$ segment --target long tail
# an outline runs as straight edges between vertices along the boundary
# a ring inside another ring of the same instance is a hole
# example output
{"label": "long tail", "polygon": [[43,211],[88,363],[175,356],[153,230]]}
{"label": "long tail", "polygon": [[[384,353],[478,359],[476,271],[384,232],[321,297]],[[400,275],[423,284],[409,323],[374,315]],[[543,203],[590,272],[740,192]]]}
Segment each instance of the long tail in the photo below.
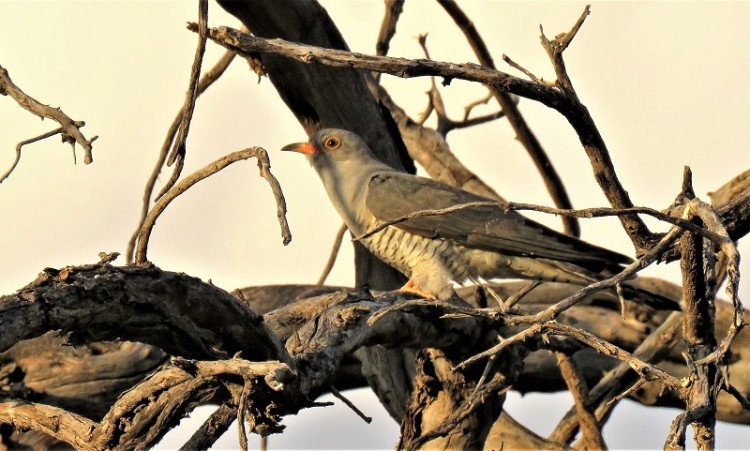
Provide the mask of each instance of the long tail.
{"label": "long tail", "polygon": [[[567,283],[584,286],[606,279],[605,275],[590,271],[574,264],[558,261],[525,257],[502,257],[495,263],[499,263],[492,272],[492,277],[513,278],[519,278]],[[644,304],[659,310],[669,310],[680,311],[680,304],[672,299],[656,293],[637,287],[626,282],[622,285],[622,293],[626,300]]]}

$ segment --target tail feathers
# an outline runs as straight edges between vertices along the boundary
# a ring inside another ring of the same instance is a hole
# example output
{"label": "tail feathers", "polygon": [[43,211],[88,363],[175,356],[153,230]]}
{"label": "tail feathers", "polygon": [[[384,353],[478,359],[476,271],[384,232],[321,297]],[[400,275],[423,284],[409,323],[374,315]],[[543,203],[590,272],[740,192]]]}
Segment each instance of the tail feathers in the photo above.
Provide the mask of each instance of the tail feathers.
{"label": "tail feathers", "polygon": [[680,311],[681,309],[678,302],[670,298],[641,288],[635,287],[625,283],[622,286],[624,296],[629,300],[647,305],[655,309],[660,310]]}
{"label": "tail feathers", "polygon": [[[509,257],[506,263],[507,267],[512,268],[515,273],[515,277],[565,283],[584,286],[606,279],[610,276],[590,271],[586,269],[571,263],[544,259],[534,259],[519,257]],[[622,286],[622,292],[626,300],[643,304],[658,310],[680,311],[680,304],[673,299],[657,293],[632,285],[626,281]]]}

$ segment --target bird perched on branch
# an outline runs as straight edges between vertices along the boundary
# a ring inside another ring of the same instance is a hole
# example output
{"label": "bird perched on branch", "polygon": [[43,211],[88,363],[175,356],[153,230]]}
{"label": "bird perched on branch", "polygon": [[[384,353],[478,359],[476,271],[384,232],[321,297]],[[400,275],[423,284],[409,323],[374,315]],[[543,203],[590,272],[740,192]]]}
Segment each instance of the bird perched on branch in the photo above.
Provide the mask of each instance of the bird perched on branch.
{"label": "bird perched on branch", "polygon": [[[453,294],[452,282],[498,278],[520,278],[570,283],[584,286],[603,279],[602,271],[617,272],[626,264],[631,262],[630,258],[558,232],[504,208],[501,204],[434,180],[396,171],[379,160],[364,141],[355,133],[338,129],[322,129],[314,134],[308,142],[287,145],[282,150],[303,153],[321,178],[332,203],[350,230],[374,255],[406,275],[410,279],[402,289],[432,298],[447,299]],[[639,296],[636,292],[634,298],[661,309],[680,309],[674,301],[654,295]]]}

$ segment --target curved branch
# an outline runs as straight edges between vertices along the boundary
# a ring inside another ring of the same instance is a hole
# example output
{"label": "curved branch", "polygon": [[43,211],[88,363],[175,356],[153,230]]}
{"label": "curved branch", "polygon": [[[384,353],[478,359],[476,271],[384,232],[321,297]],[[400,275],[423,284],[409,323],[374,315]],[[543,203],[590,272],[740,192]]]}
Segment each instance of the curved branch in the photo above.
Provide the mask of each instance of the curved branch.
{"label": "curved branch", "polygon": [[291,234],[286,219],[286,204],[279,183],[270,172],[270,165],[266,151],[258,146],[231,153],[217,160],[187,177],[175,185],[157,202],[146,217],[140,230],[135,251],[135,263],[143,263],[147,261],[147,251],[149,238],[157,219],[170,203],[176,198],[198,182],[218,172],[233,163],[255,157],[258,161],[261,176],[269,182],[277,202],[277,214],[281,228],[283,243],[288,244],[291,240]]}
{"label": "curved branch", "polygon": [[[24,146],[47,138],[63,132],[63,128],[60,127],[32,138],[19,142],[16,146],[16,157],[8,170],[4,174],[0,176],[0,183],[7,179],[15,169],[20,161],[21,155],[21,151]],[[82,122],[76,122],[76,125],[82,126],[85,124]]]}
{"label": "curved branch", "polygon": [[0,95],[10,95],[21,106],[32,113],[42,118],[48,118],[53,120],[61,125],[62,131],[63,141],[72,144],[74,151],[76,142],[84,149],[84,163],[89,164],[93,162],[92,147],[92,143],[99,137],[95,136],[88,141],[80,130],[85,124],[83,121],[74,121],[59,108],[54,108],[43,104],[28,95],[12,82],[6,69],[0,66]]}
{"label": "curved branch", "polygon": [[161,348],[174,355],[206,359],[226,358],[237,353],[249,360],[289,360],[287,352],[266,325],[262,318],[225,291],[184,274],[162,271],[155,267],[118,267],[98,265],[67,267],[58,270],[47,268],[34,282],[12,295],[0,297],[0,323],[4,327],[0,338],[0,350],[5,350],[19,341],[57,330],[71,332],[70,341],[75,342],[126,339],[148,343]]}
{"label": "curved branch", "polygon": [[24,401],[8,401],[0,403],[0,424],[9,424],[20,430],[34,430],[42,432],[58,440],[69,444],[77,449],[91,449],[91,438],[96,426],[96,423],[84,417],[57,407]]}
{"label": "curved branch", "polygon": [[[174,140],[181,123],[185,106],[183,106],[176,115],[167,131],[167,135],[160,151],[159,156],[150,176],[146,183],[142,200],[141,215],[138,226],[128,242],[128,246],[126,254],[126,261],[131,264],[133,260],[133,254],[138,235],[148,213],[151,202],[151,198],[159,175],[166,161],[169,150]],[[203,74],[197,88],[197,95],[200,95],[217,80],[221,77],[235,57],[237,53],[227,50],[212,68]]]}

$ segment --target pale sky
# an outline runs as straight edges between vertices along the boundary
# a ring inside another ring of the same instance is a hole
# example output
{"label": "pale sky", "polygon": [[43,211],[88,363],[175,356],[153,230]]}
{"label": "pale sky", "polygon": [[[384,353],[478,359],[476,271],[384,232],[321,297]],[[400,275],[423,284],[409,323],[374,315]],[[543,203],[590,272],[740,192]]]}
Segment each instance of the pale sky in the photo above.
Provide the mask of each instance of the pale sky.
{"label": "pale sky", "polygon": [[[56,138],[28,146],[15,172],[0,187],[0,210],[3,219],[0,237],[0,293],[10,293],[31,281],[42,268],[95,262],[99,251],[123,251],[138,218],[141,194],[168,126],[183,100],[197,37],[184,26],[197,18],[197,2],[179,1],[0,1],[0,63],[18,86],[43,103],[61,107],[73,119],[86,121],[86,136],[98,135],[92,165],[74,164],[70,149]],[[750,48],[745,43],[750,3],[594,3],[589,17],[565,57],[571,79],[607,142],[621,180],[636,205],[663,209],[679,191],[684,164],[692,167],[696,192],[702,197],[749,167],[747,129],[750,92],[745,81],[750,70]],[[281,146],[304,139],[304,133],[265,78],[259,82],[240,59],[199,101],[191,128],[185,175],[224,154],[250,146],[264,146],[286,195],[293,242],[282,247],[273,198],[252,161],[240,163],[203,182],[174,202],[160,219],[151,240],[149,259],[163,269],[187,272],[229,290],[241,286],[274,283],[315,283],[340,223],[317,177],[300,156],[276,153]],[[553,79],[553,71],[538,40],[540,22],[550,37],[571,27],[586,3],[474,1],[460,2],[483,35],[500,69],[519,75],[500,61],[503,52],[544,79]],[[549,199],[533,166],[503,120],[448,135],[453,150],[470,167],[509,200],[549,204]],[[364,390],[350,396],[377,421],[367,426],[344,407],[309,410],[285,421],[288,433],[270,440],[271,449],[297,447],[390,448],[397,442],[398,428]],[[572,130],[559,115],[530,101],[521,101],[520,108],[557,167],[577,208],[607,205],[591,174],[590,166]],[[408,1],[389,54],[406,57],[423,57],[414,36],[429,32],[428,45],[433,59],[462,63],[475,60],[463,38],[436,2]],[[645,409],[628,402],[618,407],[604,432],[610,447],[660,448],[676,411]],[[383,8],[381,1],[322,1],[353,50],[373,53]],[[4,96],[0,102],[0,174],[13,162],[15,143],[57,127],[49,120],[41,121]],[[568,406],[565,396],[512,396],[507,409],[519,419],[547,435]],[[412,117],[424,110],[428,79],[406,80],[385,76],[382,82]],[[583,221],[583,238],[631,255],[633,250],[615,219]],[[465,104],[484,95],[484,90],[456,81],[442,91],[450,113],[459,119]],[[716,436],[718,448],[747,446],[750,429],[721,425]],[[351,251],[346,243],[328,283],[351,285]],[[209,24],[239,27],[237,21],[211,2]],[[647,273],[678,281],[678,267],[671,265]],[[224,51],[209,43],[206,68]],[[236,433],[230,432],[218,446],[237,448]],[[171,436],[173,447],[189,434],[184,428]],[[556,227],[559,221],[545,216],[542,220]],[[750,250],[746,242],[740,242],[740,251]],[[746,281],[741,294],[750,296]]]}

